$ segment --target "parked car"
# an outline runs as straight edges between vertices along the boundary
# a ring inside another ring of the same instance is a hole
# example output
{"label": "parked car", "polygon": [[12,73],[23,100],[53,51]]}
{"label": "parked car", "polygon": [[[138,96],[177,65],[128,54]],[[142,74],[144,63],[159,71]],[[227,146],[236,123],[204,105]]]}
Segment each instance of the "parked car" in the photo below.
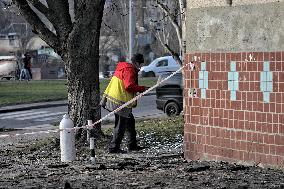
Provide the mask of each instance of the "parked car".
{"label": "parked car", "polygon": [[[180,114],[183,109],[183,86],[182,75],[181,73],[177,73],[177,74],[173,76],[169,79],[156,88],[156,101],[157,109],[164,111],[168,116],[176,116]],[[159,82],[169,76],[172,73],[166,73],[168,74],[164,74],[159,77],[157,82]]]}
{"label": "parked car", "polygon": [[179,63],[178,65],[177,63],[172,56],[164,56],[166,57],[162,57],[158,58],[153,61],[147,66],[145,66],[141,67],[139,74],[143,77],[155,77],[169,72],[173,72],[179,69],[180,67]]}

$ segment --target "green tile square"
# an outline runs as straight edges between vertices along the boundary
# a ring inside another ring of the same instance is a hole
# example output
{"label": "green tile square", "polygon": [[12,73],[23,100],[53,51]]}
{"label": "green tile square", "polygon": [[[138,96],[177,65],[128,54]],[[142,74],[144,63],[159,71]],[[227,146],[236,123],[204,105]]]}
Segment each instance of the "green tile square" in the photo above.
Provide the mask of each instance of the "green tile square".
{"label": "green tile square", "polygon": [[206,98],[206,89],[201,89],[201,98],[204,99]]}
{"label": "green tile square", "polygon": [[236,62],[235,61],[231,61],[231,66],[230,64],[231,71],[236,71]]}
{"label": "green tile square", "polygon": [[204,72],[203,71],[199,71],[199,79],[204,79]]}
{"label": "green tile square", "polygon": [[267,81],[267,74],[266,73],[268,72],[261,72],[260,75],[261,73],[260,77],[260,81],[263,82]]}
{"label": "green tile square", "polygon": [[263,92],[263,101],[266,102],[270,102],[270,92]]}
{"label": "green tile square", "polygon": [[201,62],[201,70],[204,71],[206,70],[206,62]]}
{"label": "green tile square", "polygon": [[229,81],[233,81],[234,79],[234,72],[228,72],[228,79]]}
{"label": "green tile square", "polygon": [[233,75],[234,79],[232,80],[238,81],[239,79],[239,73],[237,72],[233,72],[234,77]]}
{"label": "green tile square", "polygon": [[271,82],[266,82],[266,91],[272,92],[273,90],[273,83]]}
{"label": "green tile square", "polygon": [[200,89],[204,88],[204,80],[203,79],[199,79],[199,88],[202,88]]}
{"label": "green tile square", "polygon": [[208,71],[204,71],[203,75],[204,79],[208,79]]}
{"label": "green tile square", "polygon": [[263,67],[263,71],[270,71],[270,62],[266,61],[264,61]]}
{"label": "green tile square", "polygon": [[273,77],[272,72],[268,72],[267,71],[266,76],[267,81],[273,81]]}
{"label": "green tile square", "polygon": [[262,81],[260,83],[260,90],[262,91],[266,91],[266,86],[267,86],[266,82]]}
{"label": "green tile square", "polygon": [[205,79],[203,83],[203,88],[208,89],[208,79]]}
{"label": "green tile square", "polygon": [[230,91],[234,90],[234,81],[228,81],[228,90],[232,90]]}
{"label": "green tile square", "polygon": [[236,99],[236,91],[231,91],[230,100],[235,101]]}

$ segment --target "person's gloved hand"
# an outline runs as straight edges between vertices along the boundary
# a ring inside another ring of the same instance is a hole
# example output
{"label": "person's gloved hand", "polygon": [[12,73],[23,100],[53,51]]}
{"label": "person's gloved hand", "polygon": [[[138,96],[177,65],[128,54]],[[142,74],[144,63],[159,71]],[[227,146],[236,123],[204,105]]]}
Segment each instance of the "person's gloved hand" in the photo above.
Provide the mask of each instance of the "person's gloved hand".
{"label": "person's gloved hand", "polygon": [[148,90],[150,87],[145,86],[144,85],[145,89],[144,91]]}

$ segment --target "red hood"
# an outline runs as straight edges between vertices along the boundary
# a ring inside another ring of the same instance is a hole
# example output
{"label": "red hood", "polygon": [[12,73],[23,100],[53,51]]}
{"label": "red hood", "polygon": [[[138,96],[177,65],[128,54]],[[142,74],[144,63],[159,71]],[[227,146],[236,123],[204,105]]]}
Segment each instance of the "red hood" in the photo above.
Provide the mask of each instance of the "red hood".
{"label": "red hood", "polygon": [[117,71],[121,71],[122,69],[129,68],[133,68],[138,72],[139,71],[133,64],[126,62],[119,62],[117,65],[116,69]]}

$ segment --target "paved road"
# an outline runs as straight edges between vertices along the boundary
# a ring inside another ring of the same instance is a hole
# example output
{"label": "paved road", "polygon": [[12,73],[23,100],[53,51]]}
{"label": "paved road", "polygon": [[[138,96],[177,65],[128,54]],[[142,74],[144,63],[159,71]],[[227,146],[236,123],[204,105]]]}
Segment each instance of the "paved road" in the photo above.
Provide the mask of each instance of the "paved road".
{"label": "paved road", "polygon": [[[55,122],[59,122],[62,118],[62,117],[67,111],[67,106],[60,106],[58,107],[53,107],[47,108],[35,109],[20,111],[5,113],[0,113],[0,128],[16,128],[33,127],[37,126],[38,127],[42,125],[51,124]],[[155,98],[157,97],[154,95],[150,96],[146,96],[141,98],[138,102],[139,106],[135,108],[133,112],[135,117],[139,119],[140,118],[148,118],[165,117],[163,112],[156,109]],[[108,113],[106,110],[102,109],[102,116],[104,116]],[[115,116],[111,116],[108,120],[113,120]]]}

